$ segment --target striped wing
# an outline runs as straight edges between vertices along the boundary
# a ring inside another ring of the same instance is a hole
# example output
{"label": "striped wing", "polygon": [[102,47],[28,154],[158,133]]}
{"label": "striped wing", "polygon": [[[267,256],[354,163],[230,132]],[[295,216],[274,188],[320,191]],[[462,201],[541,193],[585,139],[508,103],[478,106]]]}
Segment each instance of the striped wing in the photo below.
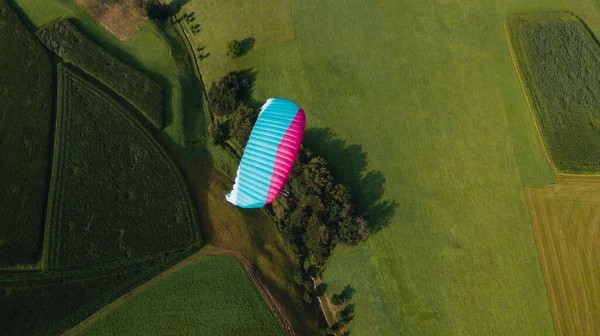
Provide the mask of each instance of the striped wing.
{"label": "striped wing", "polygon": [[243,208],[259,208],[272,202],[279,194],[288,177],[298,153],[304,132],[305,122],[305,114],[302,109],[292,102],[286,99],[276,98],[270,98],[263,106],[252,131],[247,145],[243,154],[232,191],[225,197],[229,202]]}

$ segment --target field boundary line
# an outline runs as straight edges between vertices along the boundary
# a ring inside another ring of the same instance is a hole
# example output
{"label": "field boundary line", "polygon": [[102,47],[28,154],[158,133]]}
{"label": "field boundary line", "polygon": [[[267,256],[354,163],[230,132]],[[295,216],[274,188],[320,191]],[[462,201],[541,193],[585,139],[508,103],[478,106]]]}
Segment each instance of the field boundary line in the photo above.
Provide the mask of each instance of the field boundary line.
{"label": "field boundary line", "polygon": [[520,63],[513,48],[512,41],[513,41],[508,24],[508,18],[505,19],[503,24],[508,47],[512,62],[513,66],[520,84],[523,95],[528,106],[529,113],[533,121],[539,141],[540,141],[545,157],[547,161],[555,171],[559,171],[554,164],[550,157],[546,144],[536,117],[534,111],[534,106],[533,99],[528,95],[524,80],[519,68]]}

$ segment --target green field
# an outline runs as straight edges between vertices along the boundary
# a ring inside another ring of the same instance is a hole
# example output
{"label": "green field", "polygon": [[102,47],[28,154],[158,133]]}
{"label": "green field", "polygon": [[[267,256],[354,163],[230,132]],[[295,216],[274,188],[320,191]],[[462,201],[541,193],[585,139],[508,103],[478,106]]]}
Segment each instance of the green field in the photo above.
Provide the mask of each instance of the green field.
{"label": "green field", "polygon": [[206,256],[142,291],[114,309],[107,312],[94,323],[80,329],[77,335],[104,335],[125,334],[129,335],[170,334],[205,335],[283,335],[270,311],[238,261],[233,256]]}
{"label": "green field", "polygon": [[180,259],[181,255],[170,255],[172,256],[151,259],[140,262],[132,262],[125,266],[118,265],[98,264],[91,267],[78,268],[60,272],[26,272],[4,273],[0,278],[0,329],[4,335],[55,335],[60,334],[75,324],[134,288]]}
{"label": "green field", "polygon": [[600,331],[600,257],[600,223],[598,219],[600,215],[600,180],[598,176],[560,176],[557,184],[540,188],[527,188],[527,197],[539,253],[558,335],[597,335]]}
{"label": "green field", "polygon": [[[341,179],[351,180],[370,171],[382,172],[371,184],[373,174],[355,182],[353,192],[362,203],[367,198],[397,201],[391,222],[378,222],[383,228],[358,248],[338,248],[328,262],[324,280],[334,292],[349,284],[355,288],[356,317],[349,327],[354,335],[395,335],[399,333],[425,335],[515,335],[545,335],[555,333],[522,185],[544,185],[554,180],[554,174],[545,157],[511,60],[504,32],[504,18],[511,13],[553,10],[575,11],[595,30],[600,28],[600,15],[596,1],[531,1],[501,0],[480,2],[451,0],[425,3],[386,1],[319,2],[275,1],[258,9],[241,0],[214,2],[193,0],[185,5],[182,12],[195,12],[202,31],[193,37],[196,46],[211,54],[200,63],[207,84],[234,69],[252,69],[256,74],[254,98],[285,97],[295,100],[306,111],[308,127],[326,128],[320,131],[307,132],[307,141],[319,145],[318,151],[340,166]],[[245,56],[232,60],[223,55],[226,41],[245,38],[254,37],[255,45]],[[338,136],[330,140],[327,130]]]}
{"label": "green field", "polygon": [[154,80],[164,88],[164,138],[177,149],[183,149],[187,140],[194,141],[198,139],[198,130],[201,129],[203,113],[201,107],[202,98],[200,94],[201,88],[191,79],[187,68],[177,61],[182,56],[181,51],[176,52],[171,48],[173,36],[172,31],[166,33],[151,22],[146,23],[128,41],[120,41],[100,25],[72,0],[59,0],[45,1],[43,6],[36,0],[12,0],[19,12],[30,24],[32,31],[58,18],[69,18],[85,35],[114,56],[144,73]]}
{"label": "green field", "polygon": [[37,263],[41,255],[41,238],[43,234],[43,228],[49,160],[49,149],[52,117],[52,65],[47,52],[35,37],[20,21],[4,0],[0,0],[0,49],[2,53],[0,60],[0,101],[2,105],[0,109],[0,215],[0,268]]}
{"label": "green field", "polygon": [[592,173],[600,171],[600,112],[596,110],[600,103],[600,49],[597,42],[591,33],[574,14],[558,12],[510,16],[506,22],[508,40],[511,46],[515,63],[524,86],[525,92],[534,114],[548,153],[553,163],[559,171],[573,173]]}
{"label": "green field", "polygon": [[200,239],[198,217],[183,176],[165,150],[135,116],[134,111],[129,110],[117,102],[97,84],[93,84],[75,69],[59,64],[58,71],[58,97],[53,172],[47,219],[46,249],[48,254],[45,258],[49,267],[60,268],[84,265],[108,260],[138,258],[169,250],[183,250]]}
{"label": "green field", "polygon": [[107,86],[127,100],[137,108],[159,129],[163,127],[163,91],[162,87],[143,74],[119,60],[90,40],[83,34],[68,20],[55,20],[37,31],[36,35],[48,49],[54,52],[65,61],[70,63],[83,70]]}

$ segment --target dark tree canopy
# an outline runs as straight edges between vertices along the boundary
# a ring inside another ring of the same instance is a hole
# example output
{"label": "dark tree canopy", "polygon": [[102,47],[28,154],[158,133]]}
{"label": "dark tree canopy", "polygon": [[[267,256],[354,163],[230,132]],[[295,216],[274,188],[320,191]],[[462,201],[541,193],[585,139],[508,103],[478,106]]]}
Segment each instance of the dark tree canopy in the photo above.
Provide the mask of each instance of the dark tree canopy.
{"label": "dark tree canopy", "polygon": [[340,184],[336,184],[329,170],[327,161],[321,157],[313,157],[309,151],[302,149],[285,187],[287,191],[273,203],[273,210],[282,229],[284,238],[292,245],[296,245],[295,249],[312,263],[323,266],[333,247],[338,243],[355,244],[366,239],[369,234],[369,224],[364,218],[356,216],[349,188]]}
{"label": "dark tree canopy", "polygon": [[251,131],[256,120],[259,114],[253,109],[249,107],[242,103],[240,103],[237,108],[235,112],[233,117],[232,128],[232,136],[243,148],[247,144]]}
{"label": "dark tree canopy", "polygon": [[144,11],[146,16],[151,19],[158,20],[164,20],[174,15],[169,5],[158,0],[147,0],[144,4]]}
{"label": "dark tree canopy", "polygon": [[237,72],[230,72],[217,82],[213,82],[208,94],[209,106],[215,115],[220,116],[225,116],[230,114],[236,110],[239,101],[246,95],[249,88],[249,83],[242,75]]}

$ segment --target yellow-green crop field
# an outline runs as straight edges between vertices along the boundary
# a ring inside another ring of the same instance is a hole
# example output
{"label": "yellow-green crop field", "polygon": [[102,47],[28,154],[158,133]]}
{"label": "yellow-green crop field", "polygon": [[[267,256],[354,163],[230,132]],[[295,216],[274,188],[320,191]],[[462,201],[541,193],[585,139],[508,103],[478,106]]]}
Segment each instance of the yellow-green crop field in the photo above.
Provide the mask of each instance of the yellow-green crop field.
{"label": "yellow-green crop field", "polygon": [[560,176],[556,185],[539,188],[527,188],[527,198],[529,205],[539,254],[554,318],[557,335],[595,335],[600,329],[600,276],[600,176]]}

